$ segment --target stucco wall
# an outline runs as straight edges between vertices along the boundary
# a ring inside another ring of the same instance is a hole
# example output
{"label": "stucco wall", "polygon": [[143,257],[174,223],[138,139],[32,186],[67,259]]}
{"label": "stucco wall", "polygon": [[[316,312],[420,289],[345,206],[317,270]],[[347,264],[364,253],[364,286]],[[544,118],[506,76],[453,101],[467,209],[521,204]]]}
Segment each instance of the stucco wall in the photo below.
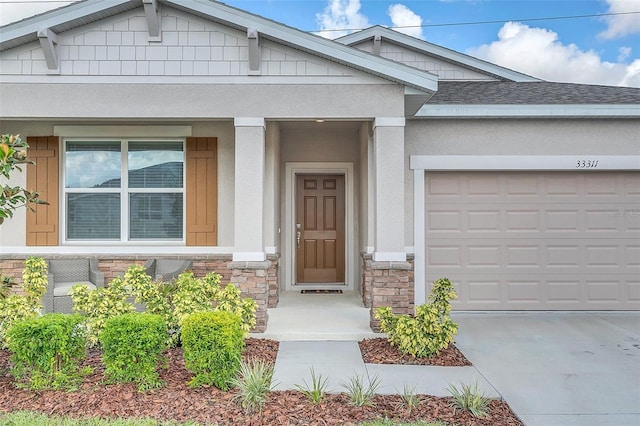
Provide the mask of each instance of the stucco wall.
{"label": "stucco wall", "polygon": [[408,120],[405,132],[405,238],[408,246],[413,245],[413,172],[409,168],[410,155],[584,155],[589,154],[612,155],[640,155],[640,120],[592,119],[579,119],[567,120],[559,119],[519,120],[499,119],[477,120]]}

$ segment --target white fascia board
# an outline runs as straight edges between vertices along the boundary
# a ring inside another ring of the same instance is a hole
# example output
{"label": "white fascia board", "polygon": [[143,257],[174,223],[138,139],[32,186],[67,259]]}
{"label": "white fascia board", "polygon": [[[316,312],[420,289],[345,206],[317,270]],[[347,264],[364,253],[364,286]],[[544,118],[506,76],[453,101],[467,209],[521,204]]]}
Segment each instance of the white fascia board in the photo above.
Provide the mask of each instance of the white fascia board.
{"label": "white fascia board", "polygon": [[428,104],[421,107],[415,115],[416,118],[502,118],[506,117],[513,118],[564,118],[568,117],[577,118],[616,117],[625,118],[640,118],[640,105],[628,104],[576,104],[554,105],[450,105]]}
{"label": "white fascia board", "polygon": [[218,2],[212,2],[208,0],[163,0],[167,4],[177,6],[184,10],[192,10],[213,18],[245,29],[250,28],[254,29],[267,38],[355,68],[398,83],[402,83],[415,88],[435,92],[437,88],[438,77],[428,72],[423,71],[352,48],[343,44],[295,29],[273,21]]}
{"label": "white fascia board", "polygon": [[411,49],[440,57],[452,62],[457,63],[516,82],[522,82],[541,81],[541,80],[476,58],[432,43],[406,35],[390,29],[379,26],[375,26],[364,30],[347,35],[336,40],[337,41],[347,45],[352,45],[372,38],[376,35],[381,35],[385,38],[397,44],[402,45]]}
{"label": "white fascia board", "polygon": [[457,171],[461,170],[468,171],[575,171],[590,172],[624,170],[634,171],[640,169],[640,155],[613,155],[578,154],[574,155],[431,155],[410,155],[410,169],[428,171]]}
{"label": "white fascia board", "polygon": [[37,16],[3,26],[0,32],[0,44],[10,40],[18,38],[31,34],[35,34],[42,28],[50,28],[68,22],[84,18],[92,14],[100,12],[107,9],[125,4],[130,2],[130,0],[86,0],[75,3],[71,5],[50,11]]}

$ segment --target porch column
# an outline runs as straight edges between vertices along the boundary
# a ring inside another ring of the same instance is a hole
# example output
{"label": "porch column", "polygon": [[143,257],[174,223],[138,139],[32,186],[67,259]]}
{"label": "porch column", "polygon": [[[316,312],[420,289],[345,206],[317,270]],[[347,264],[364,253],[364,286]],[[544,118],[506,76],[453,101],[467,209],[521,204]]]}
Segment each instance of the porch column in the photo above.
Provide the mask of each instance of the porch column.
{"label": "porch column", "polygon": [[266,260],[264,245],[264,219],[265,167],[265,118],[247,117],[238,117],[234,119],[235,131],[235,185],[234,192],[235,196],[234,209],[235,214],[234,229],[234,246],[233,261],[256,261],[260,262]]}
{"label": "porch column", "polygon": [[401,117],[377,117],[374,122],[374,129],[373,153],[375,181],[374,186],[375,232],[375,247],[373,255],[373,261],[406,262],[406,255],[404,241],[404,202],[404,133],[405,119]]}

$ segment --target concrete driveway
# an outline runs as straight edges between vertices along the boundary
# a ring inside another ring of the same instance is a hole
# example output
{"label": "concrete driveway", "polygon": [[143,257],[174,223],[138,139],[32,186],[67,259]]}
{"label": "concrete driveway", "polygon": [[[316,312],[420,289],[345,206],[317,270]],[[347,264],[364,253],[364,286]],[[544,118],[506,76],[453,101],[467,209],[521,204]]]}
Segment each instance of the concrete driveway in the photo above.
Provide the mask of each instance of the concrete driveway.
{"label": "concrete driveway", "polygon": [[608,313],[600,312],[568,313],[541,312],[537,313],[454,313],[452,318],[460,324],[456,345],[469,359],[482,376],[498,391],[527,426],[599,426],[603,425],[640,426],[640,312]]}

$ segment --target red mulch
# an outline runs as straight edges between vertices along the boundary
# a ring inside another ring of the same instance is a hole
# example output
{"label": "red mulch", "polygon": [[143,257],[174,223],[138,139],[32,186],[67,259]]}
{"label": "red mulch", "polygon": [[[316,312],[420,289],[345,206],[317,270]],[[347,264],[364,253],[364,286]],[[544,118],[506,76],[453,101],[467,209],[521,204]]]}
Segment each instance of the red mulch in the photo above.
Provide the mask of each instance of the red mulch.
{"label": "red mulch", "polygon": [[[166,383],[165,387],[143,393],[138,392],[135,384],[106,385],[102,383],[104,369],[101,365],[100,351],[90,350],[83,365],[91,365],[95,372],[85,377],[79,390],[74,392],[56,391],[34,392],[16,388],[9,372],[10,364],[8,351],[0,351],[0,412],[28,410],[73,417],[96,416],[106,418],[146,417],[161,420],[192,421],[225,425],[353,425],[363,421],[384,417],[404,422],[417,420],[434,421],[438,420],[458,425],[523,426],[504,401],[492,400],[488,418],[477,419],[467,412],[456,411],[451,406],[451,398],[440,398],[421,394],[419,407],[410,411],[404,407],[400,395],[377,395],[374,399],[375,405],[371,407],[356,407],[349,404],[346,394],[329,394],[320,404],[312,404],[299,391],[277,391],[271,392],[262,412],[247,416],[233,399],[237,391],[224,392],[212,387],[192,389],[186,385],[192,375],[185,369],[182,349],[167,350],[168,368],[161,370],[161,377]],[[263,339],[248,339],[244,355],[245,359],[259,359],[275,363],[279,342]],[[370,348],[376,352],[375,358],[382,359],[381,342],[364,343],[363,358],[372,356]],[[447,356],[450,360],[459,357]],[[388,348],[383,352],[392,353]]]}
{"label": "red mulch", "polygon": [[386,338],[374,338],[370,339],[365,339],[359,342],[359,346],[365,363],[380,364],[424,365],[443,366],[469,366],[473,364],[452,344],[443,350],[437,355],[432,357],[418,358],[402,353],[395,347],[390,345]]}

